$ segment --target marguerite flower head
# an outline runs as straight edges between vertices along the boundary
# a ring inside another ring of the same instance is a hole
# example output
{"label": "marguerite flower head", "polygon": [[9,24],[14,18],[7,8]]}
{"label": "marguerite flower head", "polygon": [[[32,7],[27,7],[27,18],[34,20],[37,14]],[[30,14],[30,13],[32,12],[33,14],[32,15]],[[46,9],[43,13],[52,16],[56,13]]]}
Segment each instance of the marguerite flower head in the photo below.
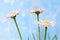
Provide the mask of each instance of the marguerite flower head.
{"label": "marguerite flower head", "polygon": [[55,26],[56,22],[55,21],[43,20],[44,21],[37,22],[37,23],[46,27],[51,26]]}
{"label": "marguerite flower head", "polygon": [[16,17],[19,13],[19,11],[17,10],[13,11],[12,11],[5,17],[8,18],[12,18]]}
{"label": "marguerite flower head", "polygon": [[9,12],[9,14],[5,17],[8,18],[12,18],[13,19],[17,29],[20,39],[21,40],[22,40],[22,36],[17,23],[16,18],[16,16],[20,13],[18,12],[20,11],[17,10]]}
{"label": "marguerite flower head", "polygon": [[37,14],[47,11],[45,9],[39,8],[34,8],[36,9],[32,9],[31,8],[30,13],[37,13]]}

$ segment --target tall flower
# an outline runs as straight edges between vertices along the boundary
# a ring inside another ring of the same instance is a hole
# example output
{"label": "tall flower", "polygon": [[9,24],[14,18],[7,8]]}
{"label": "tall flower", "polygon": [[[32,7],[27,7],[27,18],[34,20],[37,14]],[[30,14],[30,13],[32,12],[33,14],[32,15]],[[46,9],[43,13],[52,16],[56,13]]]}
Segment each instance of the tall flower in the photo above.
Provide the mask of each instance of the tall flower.
{"label": "tall flower", "polygon": [[45,20],[44,21],[36,22],[39,24],[45,26],[45,31],[44,36],[44,40],[46,40],[47,28],[47,27],[52,26],[53,26],[57,23],[55,21],[51,21]]}
{"label": "tall flower", "polygon": [[[32,10],[31,8],[30,13],[35,13],[37,17],[37,21],[39,21],[39,14],[46,11],[45,9],[37,8],[33,9]],[[38,23],[38,40],[40,40],[40,27]]]}
{"label": "tall flower", "polygon": [[21,32],[20,32],[16,19],[16,17],[19,13],[19,11],[15,10],[16,11],[12,11],[5,17],[8,18],[12,18],[13,19],[17,29],[20,39],[21,40],[22,40]]}

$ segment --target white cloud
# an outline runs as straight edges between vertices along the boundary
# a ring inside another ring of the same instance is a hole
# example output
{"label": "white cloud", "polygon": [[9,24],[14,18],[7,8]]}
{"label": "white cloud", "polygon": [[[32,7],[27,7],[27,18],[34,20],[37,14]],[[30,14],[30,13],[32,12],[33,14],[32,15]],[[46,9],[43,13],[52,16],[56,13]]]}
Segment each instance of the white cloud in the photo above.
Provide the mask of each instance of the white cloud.
{"label": "white cloud", "polygon": [[27,27],[22,27],[21,30],[25,33],[27,29],[25,28]]}
{"label": "white cloud", "polygon": [[5,27],[7,28],[4,28],[5,32],[10,32],[10,28],[9,27]]}
{"label": "white cloud", "polygon": [[12,31],[14,31],[14,29],[11,25],[11,22],[6,20],[4,20],[3,19],[2,24],[4,23],[8,25],[3,28],[1,28],[4,32],[8,33]]}
{"label": "white cloud", "polygon": [[10,3],[11,6],[13,6],[14,2],[17,2],[17,0],[4,0],[4,3]]}
{"label": "white cloud", "polygon": [[26,17],[24,16],[26,15],[24,11],[22,14],[22,17]]}
{"label": "white cloud", "polygon": [[23,0],[27,2],[30,0]]}
{"label": "white cloud", "polygon": [[56,20],[57,14],[57,13],[53,15],[53,19]]}
{"label": "white cloud", "polygon": [[4,19],[0,22],[4,23],[8,20]]}
{"label": "white cloud", "polygon": [[53,21],[54,19],[56,22],[56,18],[58,14],[60,11],[58,10],[60,10],[57,6],[56,11],[54,11],[53,17]]}
{"label": "white cloud", "polygon": [[11,4],[12,7],[15,1],[13,0],[10,2]]}
{"label": "white cloud", "polygon": [[2,29],[5,31],[3,32],[10,33],[15,30],[14,28],[9,26],[8,28],[8,26]]}
{"label": "white cloud", "polygon": [[2,29],[2,27],[0,27],[0,32]]}
{"label": "white cloud", "polygon": [[4,0],[5,3],[8,3],[10,1],[8,0]]}
{"label": "white cloud", "polygon": [[29,29],[29,34],[32,35],[32,31],[33,30]]}
{"label": "white cloud", "polygon": [[15,30],[16,29],[12,26],[11,25],[10,21],[9,23],[8,21],[7,26],[6,25],[4,29],[6,33],[7,32],[10,32]]}
{"label": "white cloud", "polygon": [[28,1],[29,3],[29,0],[21,0],[19,5],[21,6],[18,7],[23,8],[24,7],[24,3],[25,5]]}
{"label": "white cloud", "polygon": [[40,4],[40,1],[36,0],[31,0],[31,5],[34,6],[38,6],[39,8]]}
{"label": "white cloud", "polygon": [[21,1],[20,3],[20,7],[21,9],[24,5],[24,1]]}

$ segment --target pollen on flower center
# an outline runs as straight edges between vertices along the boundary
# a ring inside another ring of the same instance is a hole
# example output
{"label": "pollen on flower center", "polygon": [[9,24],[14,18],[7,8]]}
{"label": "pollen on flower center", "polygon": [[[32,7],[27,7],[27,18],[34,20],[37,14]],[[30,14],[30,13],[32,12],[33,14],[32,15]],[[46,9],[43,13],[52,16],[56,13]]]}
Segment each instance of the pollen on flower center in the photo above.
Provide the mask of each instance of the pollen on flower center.
{"label": "pollen on flower center", "polygon": [[52,27],[56,25],[56,22],[54,21],[45,20],[37,22],[37,24],[45,26],[45,27],[52,26]]}
{"label": "pollen on flower center", "polygon": [[43,23],[44,25],[48,25],[49,27],[50,23],[48,20],[44,20]]}
{"label": "pollen on flower center", "polygon": [[38,8],[36,8],[35,11],[40,11],[40,9]]}

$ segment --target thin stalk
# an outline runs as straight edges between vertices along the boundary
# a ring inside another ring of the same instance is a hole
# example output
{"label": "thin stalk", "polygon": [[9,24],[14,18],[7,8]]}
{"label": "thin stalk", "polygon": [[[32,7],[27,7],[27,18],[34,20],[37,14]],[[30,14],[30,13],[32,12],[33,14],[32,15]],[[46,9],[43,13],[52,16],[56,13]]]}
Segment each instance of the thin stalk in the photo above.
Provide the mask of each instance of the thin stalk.
{"label": "thin stalk", "polygon": [[[38,40],[40,40],[40,27],[38,23]],[[39,14],[37,14],[37,21],[39,21]]]}
{"label": "thin stalk", "polygon": [[57,40],[57,35],[53,35],[55,36],[51,39],[53,40],[56,39]]}
{"label": "thin stalk", "polygon": [[48,40],[50,40],[50,36],[48,32]]}
{"label": "thin stalk", "polygon": [[44,39],[45,40],[46,40],[47,28],[46,26],[45,28]]}
{"label": "thin stalk", "polygon": [[28,35],[28,40],[29,40],[29,36]]}
{"label": "thin stalk", "polygon": [[22,40],[22,38],[18,25],[16,21],[16,18],[14,16],[13,20],[14,18],[14,22],[16,26],[20,39],[21,40]]}
{"label": "thin stalk", "polygon": [[32,33],[33,39],[36,40],[35,37],[34,33]]}

